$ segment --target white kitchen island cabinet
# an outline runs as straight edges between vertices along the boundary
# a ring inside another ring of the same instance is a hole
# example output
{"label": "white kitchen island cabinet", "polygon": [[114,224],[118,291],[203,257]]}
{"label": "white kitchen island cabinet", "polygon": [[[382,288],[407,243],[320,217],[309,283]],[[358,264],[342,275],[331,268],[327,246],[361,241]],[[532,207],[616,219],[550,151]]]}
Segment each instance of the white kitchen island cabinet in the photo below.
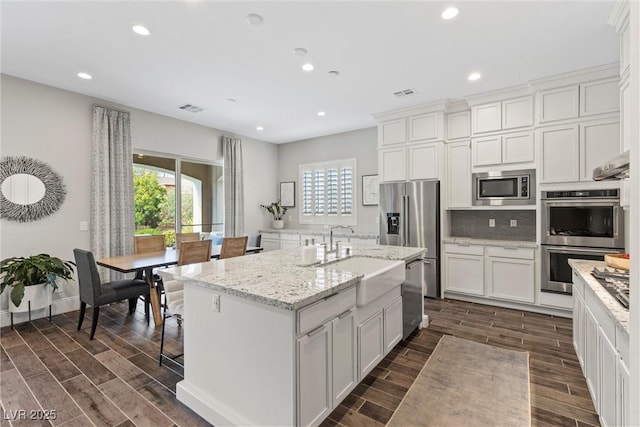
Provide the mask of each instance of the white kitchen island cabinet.
{"label": "white kitchen island cabinet", "polygon": [[[185,284],[184,347],[184,379],[176,385],[177,398],[213,425],[268,425],[289,426],[318,425],[357,385],[358,363],[356,287],[363,274],[339,270],[330,264],[304,267],[298,265],[301,258],[300,247],[167,269],[161,273],[164,277],[182,280]],[[353,255],[399,260],[415,258],[423,253],[425,249],[370,245],[353,246]]]}

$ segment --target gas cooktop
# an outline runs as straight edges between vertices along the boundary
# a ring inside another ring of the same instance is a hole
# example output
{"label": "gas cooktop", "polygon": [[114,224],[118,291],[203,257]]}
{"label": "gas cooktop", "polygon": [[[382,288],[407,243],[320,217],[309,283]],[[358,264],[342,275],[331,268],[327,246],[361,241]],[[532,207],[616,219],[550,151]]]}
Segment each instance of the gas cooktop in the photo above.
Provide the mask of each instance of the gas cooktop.
{"label": "gas cooktop", "polygon": [[605,289],[625,308],[629,310],[629,272],[625,270],[622,270],[609,267],[594,267],[592,273],[592,274]]}

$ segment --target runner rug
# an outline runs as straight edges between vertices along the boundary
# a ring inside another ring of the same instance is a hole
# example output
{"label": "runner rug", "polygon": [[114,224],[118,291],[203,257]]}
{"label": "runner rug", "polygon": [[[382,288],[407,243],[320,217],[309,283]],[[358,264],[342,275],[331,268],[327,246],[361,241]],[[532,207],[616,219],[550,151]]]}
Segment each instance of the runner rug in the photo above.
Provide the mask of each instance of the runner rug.
{"label": "runner rug", "polygon": [[400,427],[415,426],[514,426],[531,426],[528,353],[504,349],[450,336],[445,334],[438,343],[435,349],[387,425]]}

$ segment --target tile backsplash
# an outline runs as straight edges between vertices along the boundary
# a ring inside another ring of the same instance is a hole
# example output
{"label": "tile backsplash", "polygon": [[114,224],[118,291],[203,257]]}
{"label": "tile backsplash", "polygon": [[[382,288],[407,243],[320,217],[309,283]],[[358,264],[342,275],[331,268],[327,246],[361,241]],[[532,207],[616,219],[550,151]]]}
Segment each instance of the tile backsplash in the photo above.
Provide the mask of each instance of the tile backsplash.
{"label": "tile backsplash", "polygon": [[[453,210],[449,212],[450,236],[455,237],[463,237],[496,240],[536,241],[536,210]],[[510,227],[511,220],[517,220],[517,227]],[[489,223],[491,219],[495,220],[495,227],[489,227]]]}

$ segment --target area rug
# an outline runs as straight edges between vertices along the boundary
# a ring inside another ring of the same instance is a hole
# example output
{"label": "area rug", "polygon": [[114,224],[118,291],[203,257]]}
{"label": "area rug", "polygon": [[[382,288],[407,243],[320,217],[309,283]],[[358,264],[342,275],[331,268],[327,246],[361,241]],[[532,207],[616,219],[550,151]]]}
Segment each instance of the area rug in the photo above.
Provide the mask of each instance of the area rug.
{"label": "area rug", "polygon": [[528,353],[504,349],[445,335],[441,339],[423,368],[387,425],[400,427],[415,426],[506,426],[513,427],[531,425]]}

